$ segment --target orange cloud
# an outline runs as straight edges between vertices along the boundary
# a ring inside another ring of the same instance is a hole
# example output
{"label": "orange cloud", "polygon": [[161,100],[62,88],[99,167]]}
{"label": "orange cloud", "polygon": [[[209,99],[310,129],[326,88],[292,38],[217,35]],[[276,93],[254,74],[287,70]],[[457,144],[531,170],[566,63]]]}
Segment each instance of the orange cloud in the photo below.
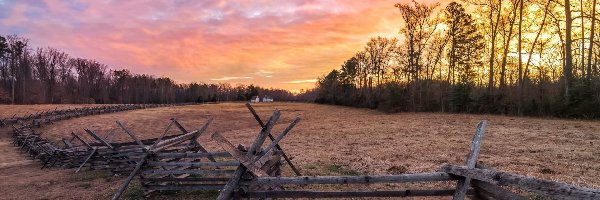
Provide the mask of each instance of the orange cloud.
{"label": "orange cloud", "polygon": [[10,13],[0,15],[0,35],[18,34],[31,39],[33,46],[51,46],[61,49],[73,56],[94,59],[116,69],[127,68],[137,73],[146,73],[158,76],[168,76],[179,82],[225,82],[250,84],[294,90],[314,87],[315,79],[340,65],[363,47],[371,36],[396,36],[401,23],[400,14],[393,5],[399,1],[347,1],[325,0],[272,1],[265,0],[251,1],[123,1],[111,0],[84,2],[55,0],[35,1],[0,1],[0,13]]}

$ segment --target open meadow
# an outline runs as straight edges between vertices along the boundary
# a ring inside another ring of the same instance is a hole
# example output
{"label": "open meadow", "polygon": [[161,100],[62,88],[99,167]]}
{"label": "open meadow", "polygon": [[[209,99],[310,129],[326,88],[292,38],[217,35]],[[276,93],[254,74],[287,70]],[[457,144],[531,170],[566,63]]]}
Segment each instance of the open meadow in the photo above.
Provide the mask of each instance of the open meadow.
{"label": "open meadow", "polygon": [[[437,171],[441,165],[448,163],[463,165],[477,124],[480,120],[489,120],[479,161],[498,170],[600,189],[600,122],[596,121],[532,118],[506,116],[427,113],[402,113],[388,114],[373,110],[315,104],[295,103],[260,103],[253,105],[264,121],[276,108],[283,112],[272,133],[276,136],[297,116],[301,118],[300,122],[280,144],[304,175],[379,175]],[[42,136],[55,140],[70,138],[70,132],[82,132],[85,127],[104,135],[117,127],[115,121],[120,120],[140,138],[158,137],[169,123],[171,118],[175,118],[188,129],[198,128],[210,118],[214,119],[208,130],[199,138],[199,142],[211,151],[221,150],[209,137],[214,132],[219,132],[235,144],[250,144],[260,131],[260,127],[242,102],[155,108],[83,117],[60,121],[41,127]],[[11,129],[5,126],[0,132],[0,199],[107,199],[116,191],[127,175],[112,176],[107,172],[85,170],[75,175],[73,169],[40,169],[41,164],[30,159],[11,144]],[[0,106],[0,116],[10,116],[14,113],[22,114],[40,109],[55,108],[54,104],[39,106]],[[200,195],[210,200],[213,194],[168,193],[152,197],[159,199],[169,198],[178,199]],[[135,197],[139,192],[134,186],[126,192],[125,197]],[[117,137],[113,140],[127,140],[126,135],[117,129]],[[293,176],[292,172],[288,166],[284,166],[284,175]],[[410,187],[410,185],[389,185],[371,187]],[[77,107],[77,105],[64,105],[68,107]],[[327,189],[344,190],[336,187]],[[347,187],[364,187],[351,185]]]}

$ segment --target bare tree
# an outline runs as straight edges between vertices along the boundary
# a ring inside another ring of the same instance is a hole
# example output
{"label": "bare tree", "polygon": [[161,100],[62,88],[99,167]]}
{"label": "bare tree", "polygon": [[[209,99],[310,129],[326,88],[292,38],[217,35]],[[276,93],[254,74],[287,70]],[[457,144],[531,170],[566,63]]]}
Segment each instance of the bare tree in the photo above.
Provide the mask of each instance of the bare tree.
{"label": "bare tree", "polygon": [[[539,28],[537,33],[531,45],[531,47],[529,51],[528,58],[526,62],[524,70],[523,78],[525,81],[528,77],[529,72],[529,68],[533,55],[534,50],[535,52],[535,46],[539,43],[537,43],[540,36],[544,30],[544,28],[546,24],[547,17],[549,13],[550,6],[552,2],[552,0],[548,0],[545,6],[544,10],[544,14],[542,18],[542,21]],[[521,93],[523,93],[523,85],[521,85]]]}
{"label": "bare tree", "polygon": [[397,38],[391,38],[391,39],[380,37],[373,38],[366,44],[365,51],[368,55],[369,61],[367,64],[370,74],[375,77],[378,85],[382,83],[386,77],[385,76],[390,66],[390,62],[397,47]]}
{"label": "bare tree", "polygon": [[565,99],[568,104],[569,100],[569,89],[571,88],[572,74],[573,59],[572,52],[572,21],[570,5],[570,0],[566,0],[564,5],[565,9],[565,48],[564,50],[565,54],[565,58],[563,70],[564,90]]}
{"label": "bare tree", "polygon": [[438,22],[437,20],[430,18],[434,10],[440,4],[427,5],[421,4],[413,0],[414,7],[409,4],[398,4],[394,5],[400,10],[405,25],[400,32],[404,34],[406,40],[408,64],[407,69],[412,74],[411,78],[418,81],[420,77],[420,73],[422,70],[421,58],[423,52],[426,47],[429,40],[437,28]]}
{"label": "bare tree", "polygon": [[[521,0],[511,0],[512,6],[514,8],[512,12],[512,17],[511,17],[505,21],[505,26],[507,22],[508,24],[508,34],[504,35],[504,47],[502,59],[501,63],[500,82],[499,88],[501,92],[504,92],[504,88],[506,87],[506,69],[508,53],[510,45],[510,41],[512,40],[513,34],[513,28],[516,17],[517,12],[516,9],[519,4]],[[503,32],[506,32],[506,29],[504,27]]]}
{"label": "bare tree", "polygon": [[590,81],[591,81],[592,71],[592,55],[594,44],[595,27],[596,17],[596,7],[597,1],[593,0],[592,5],[591,25],[590,32],[589,45],[588,49],[587,70],[586,78]]}

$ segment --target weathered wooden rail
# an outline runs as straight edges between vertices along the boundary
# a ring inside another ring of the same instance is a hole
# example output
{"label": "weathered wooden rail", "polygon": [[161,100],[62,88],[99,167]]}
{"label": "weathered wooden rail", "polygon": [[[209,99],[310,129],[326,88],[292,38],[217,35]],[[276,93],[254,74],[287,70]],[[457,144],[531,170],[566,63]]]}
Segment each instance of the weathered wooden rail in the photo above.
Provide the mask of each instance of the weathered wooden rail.
{"label": "weathered wooden rail", "polygon": [[[143,141],[135,140],[142,149],[142,154],[138,157],[134,167],[124,184],[119,188],[118,192],[114,195],[113,199],[118,199],[135,176],[139,175],[146,194],[156,191],[171,190],[211,190],[218,189],[218,181],[227,177],[216,177],[212,175],[228,175],[228,170],[213,167],[227,167],[230,162],[216,161],[214,157],[230,157],[230,155],[218,153],[210,153],[196,140],[200,135],[205,132],[212,121],[212,118],[203,126],[193,131],[189,131],[176,121],[172,122],[158,139],[153,144],[143,144]],[[177,126],[182,134],[169,138],[164,137],[168,130],[173,125]],[[204,157],[208,161],[201,161]],[[184,182],[188,184],[178,184]]]}
{"label": "weathered wooden rail", "polygon": [[[212,120],[209,120],[205,125],[196,130],[189,132],[181,124],[174,124],[182,131],[187,133],[175,138],[164,140],[147,148],[148,156],[139,173],[141,184],[144,189],[144,194],[147,195],[155,191],[182,190],[217,190],[223,185],[221,180],[226,179],[231,170],[229,169],[231,165],[237,163],[230,155],[222,152],[208,152],[196,139],[205,132]],[[135,170],[132,175],[137,173]]]}

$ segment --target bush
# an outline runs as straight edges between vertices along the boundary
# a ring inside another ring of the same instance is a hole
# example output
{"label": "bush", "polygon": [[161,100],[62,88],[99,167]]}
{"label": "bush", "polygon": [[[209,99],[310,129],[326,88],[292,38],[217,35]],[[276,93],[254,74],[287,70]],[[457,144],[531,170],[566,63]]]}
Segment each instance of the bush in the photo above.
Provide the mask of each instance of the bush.
{"label": "bush", "polygon": [[450,95],[450,101],[451,111],[454,112],[468,112],[469,103],[471,103],[470,92],[471,94],[471,87],[467,84],[459,84],[455,86],[454,86],[452,91]]}
{"label": "bush", "polygon": [[396,84],[385,84],[383,87],[383,91],[377,108],[380,110],[387,112],[395,112],[407,110],[403,108],[407,105],[405,91],[400,85]]}
{"label": "bush", "polygon": [[0,88],[0,103],[4,104],[7,103],[11,103],[12,99],[11,95],[7,92],[4,89]]}
{"label": "bush", "polygon": [[570,98],[568,103],[568,107],[566,111],[567,117],[586,118],[596,118],[600,117],[600,102],[598,98],[596,98],[599,88],[594,88],[591,82],[583,80],[585,81],[578,81],[573,86],[570,92]]}

